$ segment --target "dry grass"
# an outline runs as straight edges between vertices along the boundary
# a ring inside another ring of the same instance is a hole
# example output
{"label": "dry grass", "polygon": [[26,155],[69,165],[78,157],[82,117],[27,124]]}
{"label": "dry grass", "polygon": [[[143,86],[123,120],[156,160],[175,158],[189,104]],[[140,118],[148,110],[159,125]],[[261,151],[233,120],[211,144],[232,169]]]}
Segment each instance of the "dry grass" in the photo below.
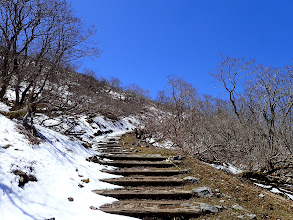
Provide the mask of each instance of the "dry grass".
{"label": "dry grass", "polygon": [[[186,185],[182,188],[189,189],[201,186],[207,186],[211,188],[213,192],[219,191],[212,198],[192,198],[199,202],[204,202],[215,205],[220,205],[224,207],[222,211],[213,215],[208,215],[203,219],[238,219],[237,216],[243,216],[243,219],[250,219],[246,214],[256,214],[257,219],[274,219],[289,220],[293,219],[293,201],[282,197],[256,186],[248,181],[237,176],[226,173],[209,166],[194,158],[184,154],[185,158],[183,164],[179,165],[180,169],[189,169],[192,176],[198,177],[201,179],[200,184]],[[140,154],[161,154],[166,156],[183,155],[182,152],[174,150],[157,148],[153,146],[143,147],[140,146],[139,140],[136,139],[134,134],[126,134],[121,140],[121,145],[125,148],[134,148]],[[231,207],[236,204],[237,204],[244,208],[244,210],[236,210]],[[262,199],[258,194],[263,194],[265,195]]]}

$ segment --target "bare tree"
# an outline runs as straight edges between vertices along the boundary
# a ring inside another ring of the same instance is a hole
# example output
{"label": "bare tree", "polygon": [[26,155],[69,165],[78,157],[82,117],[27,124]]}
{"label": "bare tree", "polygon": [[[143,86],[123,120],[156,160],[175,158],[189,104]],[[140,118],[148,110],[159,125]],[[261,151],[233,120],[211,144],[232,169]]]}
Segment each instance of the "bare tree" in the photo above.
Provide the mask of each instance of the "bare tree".
{"label": "bare tree", "polygon": [[174,109],[176,113],[176,117],[177,117],[179,121],[185,109],[190,108],[195,104],[195,102],[197,94],[196,90],[192,85],[192,84],[187,82],[181,77],[176,76],[172,75],[174,76],[168,76],[169,92],[171,100],[174,106]]}
{"label": "bare tree", "polygon": [[[0,22],[1,40],[4,56],[2,64],[1,81],[0,100],[4,97],[8,86],[13,78],[14,89],[16,94],[15,107],[21,106],[28,96],[31,102],[36,101],[40,96],[50,78],[50,75],[54,75],[59,71],[61,67],[68,66],[69,63],[86,56],[98,56],[100,52],[97,46],[93,44],[89,41],[95,32],[93,26],[85,31],[82,21],[74,15],[69,4],[63,0],[15,0],[11,1],[1,1],[0,6],[0,15],[2,19]],[[22,92],[19,91],[22,86]]]}
{"label": "bare tree", "polygon": [[233,107],[234,112],[238,119],[240,120],[240,114],[237,103],[237,95],[238,95],[237,91],[241,85],[239,85],[241,80],[242,79],[250,74],[252,74],[254,70],[253,68],[254,60],[249,60],[247,61],[243,58],[234,58],[227,56],[225,57],[221,54],[219,54],[222,60],[222,61],[216,68],[217,72],[211,74],[213,78],[223,86],[228,93],[229,95],[229,99]]}

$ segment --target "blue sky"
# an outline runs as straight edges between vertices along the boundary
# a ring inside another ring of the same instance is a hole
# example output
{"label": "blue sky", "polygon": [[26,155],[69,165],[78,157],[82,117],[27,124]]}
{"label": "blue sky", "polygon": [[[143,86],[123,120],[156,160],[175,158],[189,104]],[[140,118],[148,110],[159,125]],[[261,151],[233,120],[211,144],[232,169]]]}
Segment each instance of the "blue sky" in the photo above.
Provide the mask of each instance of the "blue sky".
{"label": "blue sky", "polygon": [[124,86],[134,83],[145,89],[149,89],[152,97],[156,96],[158,90],[166,89],[167,80],[166,76],[173,74],[183,77],[202,93],[218,96],[223,96],[223,91],[213,83],[209,73],[214,71],[220,59],[217,52],[235,57],[254,58],[258,63],[270,66],[279,67],[291,63],[293,56],[293,1],[287,0],[159,0],[70,0],[77,16],[81,17],[86,24],[96,25],[97,33],[94,40],[98,41],[103,52],[100,58],[94,60],[86,59],[82,65],[96,71],[98,77],[116,77],[120,79]]}

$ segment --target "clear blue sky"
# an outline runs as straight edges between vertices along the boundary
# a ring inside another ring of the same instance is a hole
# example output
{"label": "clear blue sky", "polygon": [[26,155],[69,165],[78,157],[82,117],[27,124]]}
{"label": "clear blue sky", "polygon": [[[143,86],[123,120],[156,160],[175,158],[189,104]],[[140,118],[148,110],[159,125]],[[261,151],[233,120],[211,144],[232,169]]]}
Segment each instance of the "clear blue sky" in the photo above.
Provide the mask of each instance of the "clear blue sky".
{"label": "clear blue sky", "polygon": [[104,51],[99,59],[87,60],[82,65],[96,71],[98,77],[104,77],[114,76],[121,79],[123,87],[134,82],[145,89],[149,89],[152,97],[156,96],[158,90],[165,89],[167,83],[166,76],[172,74],[184,77],[186,81],[192,83],[199,93],[210,94],[214,96],[219,96],[223,95],[220,88],[215,88],[209,73],[214,71],[219,59],[218,52],[235,57],[253,58],[259,63],[276,67],[280,67],[291,62],[293,57],[293,0],[288,0],[70,0],[77,15],[83,19],[85,24],[92,24],[96,26],[97,32],[95,40],[100,42],[100,48]]}

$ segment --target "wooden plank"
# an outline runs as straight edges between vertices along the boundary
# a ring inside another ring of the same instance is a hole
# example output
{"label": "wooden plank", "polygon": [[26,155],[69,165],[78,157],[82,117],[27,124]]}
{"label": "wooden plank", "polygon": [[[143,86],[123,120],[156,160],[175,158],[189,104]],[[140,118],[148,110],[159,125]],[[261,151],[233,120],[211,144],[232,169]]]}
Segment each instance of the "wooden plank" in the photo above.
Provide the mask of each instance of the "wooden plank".
{"label": "wooden plank", "polygon": [[137,188],[131,189],[124,189],[104,190],[93,190],[93,192],[97,194],[111,197],[119,199],[154,199],[154,200],[158,199],[179,200],[186,199],[190,199],[193,195],[192,191],[182,190],[175,190],[177,189],[169,190],[156,190],[150,189],[152,190]]}
{"label": "wooden plank", "polygon": [[167,159],[167,157],[159,155],[142,155],[138,154],[132,155],[122,155],[124,154],[119,155],[103,154],[102,155],[98,155],[100,156],[98,157],[105,158],[113,160],[138,160],[155,161],[162,161]]}
{"label": "wooden plank", "polygon": [[103,169],[102,172],[110,173],[113,174],[127,176],[132,175],[136,175],[155,176],[169,176],[183,174],[189,173],[189,170],[170,169],[168,168],[144,168],[140,169],[132,168],[116,168],[118,169],[111,170]]}
{"label": "wooden plank", "polygon": [[123,177],[121,178],[117,178],[101,179],[100,181],[122,186],[146,186],[176,186],[181,185],[186,182],[183,179],[167,177]]}
{"label": "wooden plank", "polygon": [[144,217],[151,217],[164,218],[171,219],[175,217],[182,217],[187,218],[194,217],[198,217],[203,214],[198,204],[194,203],[188,203],[180,201],[181,202],[173,201],[147,201],[126,200],[120,201],[109,204],[104,205],[100,207],[100,210],[109,213],[143,218]]}
{"label": "wooden plank", "polygon": [[131,161],[125,160],[107,161],[100,160],[100,164],[113,166],[118,167],[135,167],[139,166],[148,167],[170,167],[174,166],[174,164],[170,162],[162,161],[137,161],[135,160]]}

